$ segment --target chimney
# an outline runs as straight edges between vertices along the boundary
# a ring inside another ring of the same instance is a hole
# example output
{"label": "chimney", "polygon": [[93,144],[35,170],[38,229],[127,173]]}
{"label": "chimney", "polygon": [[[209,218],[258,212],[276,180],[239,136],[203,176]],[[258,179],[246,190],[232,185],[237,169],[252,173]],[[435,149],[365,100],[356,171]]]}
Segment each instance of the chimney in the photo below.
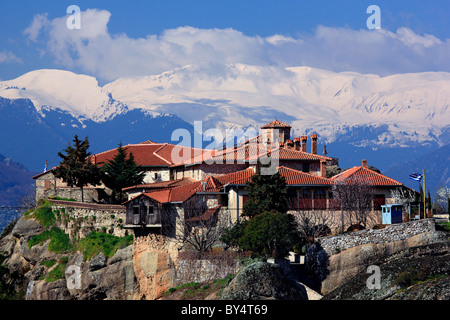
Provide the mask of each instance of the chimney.
{"label": "chimney", "polygon": [[364,159],[362,161],[362,166],[363,168],[367,168],[367,161],[368,160]]}
{"label": "chimney", "polygon": [[300,151],[301,149],[300,143],[300,139],[301,138],[297,137],[295,139],[294,137],[294,142],[295,150]]}
{"label": "chimney", "polygon": [[320,173],[321,177],[327,178],[326,177],[327,173],[326,172],[327,164],[326,160],[321,160],[320,165]]}
{"label": "chimney", "polygon": [[294,143],[291,139],[287,139],[286,142],[287,149],[288,148],[292,148],[294,147]]}
{"label": "chimney", "polygon": [[311,153],[313,154],[317,154],[317,143],[318,135],[316,134],[311,134],[312,143],[311,144]]}
{"label": "chimney", "polygon": [[307,136],[301,136],[301,151],[303,152],[307,152],[307,140],[308,140]]}

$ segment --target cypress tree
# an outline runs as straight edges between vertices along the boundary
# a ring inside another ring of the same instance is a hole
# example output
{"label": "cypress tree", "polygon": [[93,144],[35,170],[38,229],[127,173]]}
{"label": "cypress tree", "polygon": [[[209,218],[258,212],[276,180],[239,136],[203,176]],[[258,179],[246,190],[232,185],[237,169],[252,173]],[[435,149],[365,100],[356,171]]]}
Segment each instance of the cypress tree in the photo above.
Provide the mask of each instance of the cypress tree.
{"label": "cypress tree", "polygon": [[248,198],[243,207],[243,215],[251,218],[266,211],[277,211],[281,213],[287,213],[287,189],[285,179],[278,172],[273,175],[261,175],[259,168],[256,173],[251,178],[248,184]]}
{"label": "cypress tree", "polygon": [[118,196],[118,201],[122,201],[122,189],[131,186],[141,184],[143,181],[145,173],[139,169],[131,152],[129,154],[127,158],[127,148],[122,147],[122,143],[119,143],[119,147],[117,149],[117,153],[114,158],[106,163],[102,168],[102,180],[105,185],[113,191],[113,199],[115,200],[117,194]]}
{"label": "cypress tree", "polygon": [[81,201],[84,202],[84,196],[83,187],[89,184],[94,185],[100,184],[100,172],[97,166],[89,161],[88,157],[92,154],[88,153],[89,145],[88,136],[82,142],[76,134],[74,137],[74,148],[68,143],[67,147],[64,151],[66,154],[58,151],[58,155],[62,160],[59,166],[53,171],[56,177],[61,179],[71,187],[77,187],[81,189]]}

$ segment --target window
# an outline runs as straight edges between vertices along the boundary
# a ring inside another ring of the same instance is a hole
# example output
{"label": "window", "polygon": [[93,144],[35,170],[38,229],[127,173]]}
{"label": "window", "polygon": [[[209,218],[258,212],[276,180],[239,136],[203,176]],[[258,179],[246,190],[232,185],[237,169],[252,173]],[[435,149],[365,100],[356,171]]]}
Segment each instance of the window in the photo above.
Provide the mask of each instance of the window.
{"label": "window", "polygon": [[310,190],[306,189],[303,189],[300,196],[302,197],[299,200],[299,209],[302,210],[311,210],[312,208],[312,199]]}
{"label": "window", "polygon": [[310,164],[308,163],[303,163],[302,166],[302,171],[308,173],[310,172]]}
{"label": "window", "polygon": [[296,190],[290,189],[288,189],[287,197],[288,207],[289,210],[295,210],[299,208],[299,199],[298,199]]}
{"label": "window", "polygon": [[326,196],[325,191],[321,189],[317,189],[314,193],[314,209],[317,210],[325,210],[326,208]]}
{"label": "window", "polygon": [[373,202],[373,209],[376,210],[380,210],[383,208],[380,206],[385,205],[385,195],[383,194],[375,194],[375,196]]}
{"label": "window", "polygon": [[148,215],[153,215],[154,213],[154,207],[152,206],[148,206],[147,209]]}
{"label": "window", "polygon": [[133,214],[135,215],[139,215],[139,206],[134,206],[133,209]]}
{"label": "window", "polygon": [[222,206],[228,207],[228,194],[224,194],[220,195],[220,202]]}
{"label": "window", "polygon": [[158,173],[154,173],[154,180],[157,180],[158,178]]}

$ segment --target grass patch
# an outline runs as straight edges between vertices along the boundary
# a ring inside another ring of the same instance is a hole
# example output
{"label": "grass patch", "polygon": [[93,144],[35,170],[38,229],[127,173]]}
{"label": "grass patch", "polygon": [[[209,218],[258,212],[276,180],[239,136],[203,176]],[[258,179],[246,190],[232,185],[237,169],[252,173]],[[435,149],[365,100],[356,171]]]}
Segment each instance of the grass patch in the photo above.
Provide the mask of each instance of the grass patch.
{"label": "grass patch", "polygon": [[52,266],[56,264],[56,260],[55,259],[51,259],[49,260],[45,260],[41,261],[41,264],[47,267],[47,268],[51,268]]}
{"label": "grass patch", "polygon": [[180,300],[201,300],[205,298],[215,292],[219,296],[228,283],[233,279],[234,275],[230,274],[224,278],[220,279],[215,279],[211,281],[204,283],[192,282],[186,283],[177,287],[170,288],[163,296],[167,297],[175,293],[179,293],[176,298]]}
{"label": "grass patch", "polygon": [[75,248],[83,253],[84,261],[87,261],[91,259],[101,252],[107,257],[111,257],[115,254],[117,250],[125,247],[133,243],[133,235],[129,235],[124,237],[118,237],[106,233],[98,232],[93,231],[88,236],[83,239],[79,240]]}
{"label": "grass patch", "polygon": [[440,222],[442,223],[437,223],[436,225],[436,229],[439,231],[445,231],[450,233],[450,222]]}
{"label": "grass patch", "polygon": [[75,202],[78,200],[71,198],[66,198],[55,196],[51,196],[47,198],[49,198],[50,199],[59,200],[66,201],[70,201]]}
{"label": "grass patch", "polygon": [[56,218],[54,213],[52,210],[52,205],[49,201],[45,200],[41,201],[40,200],[40,205],[34,211],[31,215],[37,221],[43,226],[48,228],[54,225],[56,221]]}
{"label": "grass patch", "polygon": [[31,249],[33,246],[38,244],[41,245],[46,241],[50,239],[50,243],[49,244],[48,249],[56,253],[65,253],[71,251],[72,247],[69,236],[58,227],[53,227],[49,230],[44,231],[40,234],[32,237],[28,240],[28,247]]}
{"label": "grass patch", "polygon": [[68,256],[64,256],[59,259],[58,264],[58,265],[49,272],[45,278],[46,283],[47,282],[53,282],[57,280],[64,279],[65,279],[65,269],[66,269],[69,258]]}

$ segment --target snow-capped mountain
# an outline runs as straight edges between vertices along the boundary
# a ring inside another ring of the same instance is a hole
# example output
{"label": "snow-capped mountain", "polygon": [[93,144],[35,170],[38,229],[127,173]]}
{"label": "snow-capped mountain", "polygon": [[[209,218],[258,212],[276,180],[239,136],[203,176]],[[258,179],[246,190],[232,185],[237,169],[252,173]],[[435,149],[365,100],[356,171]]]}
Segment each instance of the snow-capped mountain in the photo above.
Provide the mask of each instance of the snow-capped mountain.
{"label": "snow-capped mountain", "polygon": [[106,121],[134,109],[142,110],[153,115],[162,114],[174,114],[191,124],[195,121],[203,121],[203,128],[252,127],[258,128],[275,117],[292,125],[295,135],[316,132],[328,143],[338,140],[356,128],[371,127],[375,134],[353,141],[354,145],[371,147],[402,146],[429,142],[441,145],[446,143],[450,129],[450,73],[438,72],[393,75],[385,77],[347,72],[338,73],[306,67],[283,68],[275,67],[262,67],[238,64],[234,65],[217,65],[208,67],[190,66],[151,76],[118,79],[101,87],[95,78],[59,70],[36,70],[13,80],[0,82],[0,97],[11,99],[22,98],[30,99],[38,112],[58,109],[68,113],[81,121],[88,119],[98,123]]}
{"label": "snow-capped mountain", "polygon": [[357,141],[361,144],[377,146],[386,144],[399,146],[411,143],[430,141],[442,143],[439,138],[450,126],[450,73],[432,73],[402,74],[384,77],[346,72],[338,73],[306,67],[287,68],[259,67],[244,65],[229,65],[213,73],[195,66],[190,66],[155,76],[127,79],[119,79],[105,86],[105,90],[111,92],[115,98],[131,108],[147,108],[157,112],[174,113],[191,123],[195,120],[203,120],[207,127],[226,127],[231,124],[245,127],[251,125],[257,127],[269,121],[275,116],[291,124],[297,135],[314,130],[329,142],[338,138],[339,134],[353,127],[370,126],[387,126],[388,130],[369,141]]}
{"label": "snow-capped mountain", "polygon": [[80,75],[69,71],[44,69],[29,72],[13,80],[0,82],[0,96],[9,99],[18,99],[23,98],[30,99],[38,112],[57,109],[69,113],[76,118],[81,120],[88,119],[98,122],[105,121],[127,111],[126,107],[119,102],[113,100],[110,93],[99,87],[97,80],[93,77],[85,75]]}

